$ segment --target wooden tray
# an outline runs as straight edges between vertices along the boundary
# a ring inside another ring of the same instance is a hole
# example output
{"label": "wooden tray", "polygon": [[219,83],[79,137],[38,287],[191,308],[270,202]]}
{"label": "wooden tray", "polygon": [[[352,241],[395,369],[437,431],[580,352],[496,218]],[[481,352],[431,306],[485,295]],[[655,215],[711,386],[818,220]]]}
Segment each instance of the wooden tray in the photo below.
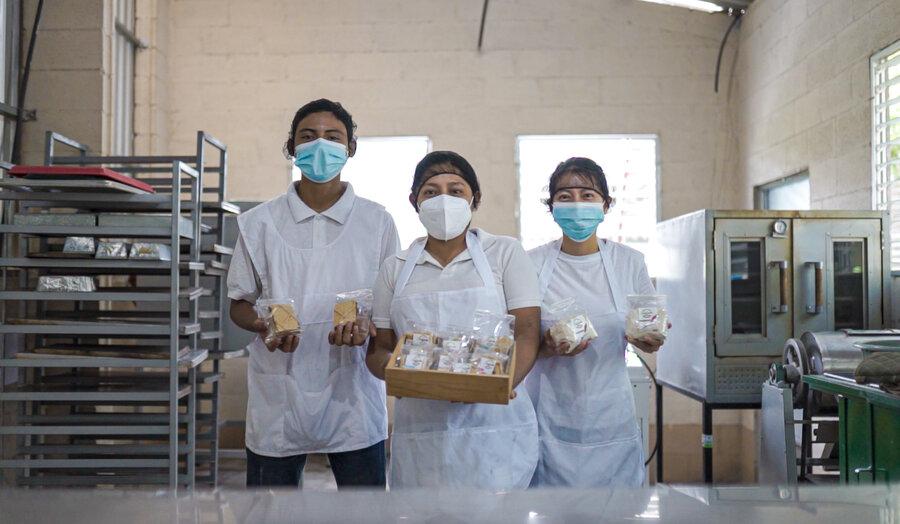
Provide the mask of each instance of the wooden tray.
{"label": "wooden tray", "polygon": [[[513,382],[512,373],[505,375],[485,375],[456,373],[433,370],[415,370],[399,367],[399,361],[403,344],[411,336],[407,333],[398,341],[385,372],[387,394],[393,396],[477,403],[508,404]],[[515,344],[513,344],[508,370],[514,373],[515,367]]]}

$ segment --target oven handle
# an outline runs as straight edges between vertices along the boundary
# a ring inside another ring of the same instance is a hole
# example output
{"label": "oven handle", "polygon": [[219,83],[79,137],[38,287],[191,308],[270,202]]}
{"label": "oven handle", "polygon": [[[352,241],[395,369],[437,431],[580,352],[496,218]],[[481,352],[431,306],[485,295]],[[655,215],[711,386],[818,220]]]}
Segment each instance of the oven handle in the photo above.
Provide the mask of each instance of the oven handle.
{"label": "oven handle", "polygon": [[789,276],[788,271],[788,260],[777,260],[770,263],[779,269],[779,304],[772,306],[772,312],[777,314],[786,313],[789,311],[788,298]]}
{"label": "oven handle", "polygon": [[813,270],[814,284],[814,297],[806,303],[806,312],[810,314],[820,314],[824,312],[824,264],[820,261],[806,262],[805,265]]}

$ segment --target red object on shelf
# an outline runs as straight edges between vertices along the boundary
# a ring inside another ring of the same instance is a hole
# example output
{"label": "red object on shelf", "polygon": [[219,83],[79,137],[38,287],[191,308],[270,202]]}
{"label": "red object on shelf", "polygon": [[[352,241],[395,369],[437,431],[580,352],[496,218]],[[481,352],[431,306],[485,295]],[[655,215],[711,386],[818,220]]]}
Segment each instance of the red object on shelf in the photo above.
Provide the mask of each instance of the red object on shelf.
{"label": "red object on shelf", "polygon": [[12,176],[23,178],[57,178],[92,177],[106,179],[128,185],[151,193],[155,193],[152,187],[144,182],[112,170],[100,167],[45,166],[41,165],[18,165],[7,171]]}

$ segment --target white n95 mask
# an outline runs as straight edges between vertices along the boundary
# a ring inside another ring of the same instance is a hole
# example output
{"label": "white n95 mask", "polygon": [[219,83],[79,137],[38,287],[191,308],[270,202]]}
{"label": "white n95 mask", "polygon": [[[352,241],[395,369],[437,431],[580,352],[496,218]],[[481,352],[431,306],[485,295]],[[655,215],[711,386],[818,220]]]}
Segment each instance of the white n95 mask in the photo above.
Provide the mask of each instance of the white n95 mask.
{"label": "white n95 mask", "polygon": [[464,231],[471,221],[472,217],[471,202],[459,197],[443,194],[424,201],[419,205],[419,218],[430,236],[443,241],[458,237]]}

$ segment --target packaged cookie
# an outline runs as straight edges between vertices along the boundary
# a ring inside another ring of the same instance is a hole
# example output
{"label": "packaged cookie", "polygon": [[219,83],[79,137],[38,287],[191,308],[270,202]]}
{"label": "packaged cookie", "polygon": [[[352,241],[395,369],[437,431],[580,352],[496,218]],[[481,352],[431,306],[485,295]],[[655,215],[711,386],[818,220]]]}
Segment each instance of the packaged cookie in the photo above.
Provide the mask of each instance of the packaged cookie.
{"label": "packaged cookie", "polygon": [[668,324],[665,295],[627,295],[628,312],[626,316],[626,336],[637,340],[647,335],[662,342],[667,338]]}
{"label": "packaged cookie", "polygon": [[585,311],[573,298],[568,298],[551,305],[542,313],[555,322],[550,329],[550,335],[556,345],[568,343],[567,353],[583,342],[592,340],[598,336]]}
{"label": "packaged cookie", "polygon": [[360,333],[368,333],[370,326],[372,313],[373,295],[371,289],[360,289],[348,292],[337,293],[333,316],[333,324],[335,327],[352,322],[356,323],[359,328]]}
{"label": "packaged cookie", "polygon": [[266,299],[258,300],[256,304],[257,314],[267,322],[267,332],[265,337],[265,341],[268,345],[273,339],[284,337],[291,334],[299,336],[303,333],[295,312],[295,304],[293,299],[286,298],[282,299]]}

